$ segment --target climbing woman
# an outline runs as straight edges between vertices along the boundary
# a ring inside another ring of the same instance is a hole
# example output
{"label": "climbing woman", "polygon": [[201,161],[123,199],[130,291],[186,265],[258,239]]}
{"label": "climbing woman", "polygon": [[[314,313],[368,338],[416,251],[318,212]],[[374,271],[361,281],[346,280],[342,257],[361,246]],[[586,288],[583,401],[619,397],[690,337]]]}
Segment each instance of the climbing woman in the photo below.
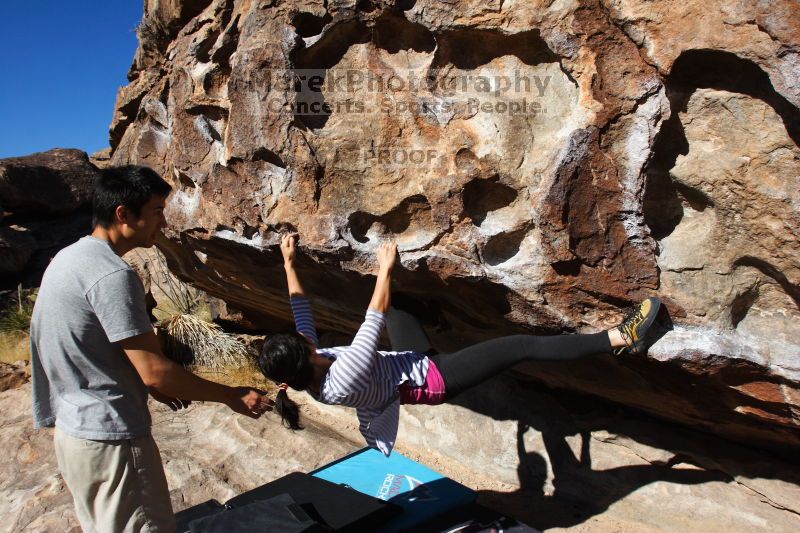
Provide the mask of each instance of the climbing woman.
{"label": "climbing woman", "polygon": [[[376,285],[363,322],[350,346],[319,348],[311,309],[294,267],[297,234],[289,234],[282,237],[280,248],[283,255],[291,304],[297,332],[271,335],[264,344],[259,359],[260,369],[267,378],[281,384],[275,405],[287,426],[300,429],[298,405],[287,397],[286,388],[305,390],[322,403],[348,406],[357,408],[360,430],[369,445],[388,455],[393,447],[398,429],[400,404],[439,404],[525,360],[567,360],[616,350],[638,353],[644,350],[644,334],[653,322],[660,306],[658,298],[648,298],[617,327],[600,333],[546,336],[516,335],[492,339],[449,354],[438,354],[431,348],[420,325],[409,312],[390,307],[390,280],[397,253],[396,243],[383,243],[377,249],[378,271]],[[378,351],[378,341],[385,324],[394,351]]]}

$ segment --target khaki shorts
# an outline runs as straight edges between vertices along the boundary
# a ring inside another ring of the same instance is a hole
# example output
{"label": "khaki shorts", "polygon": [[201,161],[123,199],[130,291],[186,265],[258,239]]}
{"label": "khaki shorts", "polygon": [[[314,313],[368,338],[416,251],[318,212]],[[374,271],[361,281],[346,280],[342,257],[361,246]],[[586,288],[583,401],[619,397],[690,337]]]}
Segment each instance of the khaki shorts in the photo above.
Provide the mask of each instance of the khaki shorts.
{"label": "khaki shorts", "polygon": [[98,441],[74,438],[57,429],[54,438],[56,455],[60,471],[73,497],[77,516],[85,533],[150,532],[175,532],[175,521],[160,453],[151,435],[132,439]]}

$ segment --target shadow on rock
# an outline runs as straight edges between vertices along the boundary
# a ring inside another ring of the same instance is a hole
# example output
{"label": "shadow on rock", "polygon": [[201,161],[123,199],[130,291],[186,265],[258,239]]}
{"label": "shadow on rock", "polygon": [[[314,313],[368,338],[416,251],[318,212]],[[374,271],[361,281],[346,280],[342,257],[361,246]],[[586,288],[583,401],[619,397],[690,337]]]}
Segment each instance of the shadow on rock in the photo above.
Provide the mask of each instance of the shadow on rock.
{"label": "shadow on rock", "polygon": [[[478,502],[541,529],[576,526],[604,513],[610,506],[652,483],[663,482],[681,485],[695,485],[714,482],[722,483],[720,490],[727,491],[733,480],[761,493],[770,505],[794,512],[791,502],[794,492],[790,487],[800,482],[795,466],[774,457],[767,458],[759,451],[592,397],[575,393],[548,389],[538,384],[508,376],[500,376],[455,398],[452,403],[497,420],[513,420],[517,422],[516,444],[519,461],[517,472],[519,489],[513,492],[481,491]],[[646,504],[658,506],[658,501]]]}
{"label": "shadow on rock", "polygon": [[590,452],[591,439],[588,432],[581,432],[581,449],[579,458],[575,456],[566,441],[566,436],[553,431],[542,432],[552,471],[552,480],[548,489],[548,474],[547,461],[540,453],[525,450],[524,435],[531,428],[520,421],[517,433],[517,446],[519,457],[518,476],[520,489],[512,493],[489,491],[480,492],[481,502],[495,506],[540,529],[572,527],[584,523],[592,517],[603,513],[613,504],[640,488],[654,482],[663,481],[681,484],[696,484],[714,481],[729,482],[730,477],[719,471],[711,471],[700,469],[675,469],[675,465],[681,461],[677,458],[663,465],[631,465],[599,470],[593,470]]}

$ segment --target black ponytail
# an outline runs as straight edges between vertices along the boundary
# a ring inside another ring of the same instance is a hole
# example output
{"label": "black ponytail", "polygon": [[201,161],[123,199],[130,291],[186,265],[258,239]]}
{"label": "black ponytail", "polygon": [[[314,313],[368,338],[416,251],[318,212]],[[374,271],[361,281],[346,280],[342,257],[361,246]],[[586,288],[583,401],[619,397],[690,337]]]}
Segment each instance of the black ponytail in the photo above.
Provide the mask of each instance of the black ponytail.
{"label": "black ponytail", "polygon": [[280,389],[276,397],[275,406],[277,412],[281,417],[283,424],[288,428],[294,430],[305,429],[299,422],[299,405],[288,397],[287,391],[284,389]]}
{"label": "black ponytail", "polygon": [[[309,360],[311,348],[307,339],[298,333],[284,333],[274,335],[267,339],[262,348],[259,358],[259,367],[265,377],[278,383],[285,383],[296,390],[305,390],[311,383],[313,376],[313,368]],[[297,403],[289,399],[286,390],[279,390],[276,399],[276,411],[281,416],[283,424],[292,430],[303,429],[299,422],[299,407]]]}

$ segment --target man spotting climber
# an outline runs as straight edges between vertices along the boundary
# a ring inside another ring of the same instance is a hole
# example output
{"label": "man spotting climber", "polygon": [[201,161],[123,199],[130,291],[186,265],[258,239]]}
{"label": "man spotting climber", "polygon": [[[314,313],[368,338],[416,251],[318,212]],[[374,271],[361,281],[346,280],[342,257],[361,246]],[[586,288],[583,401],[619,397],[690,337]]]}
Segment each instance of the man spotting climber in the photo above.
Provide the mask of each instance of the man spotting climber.
{"label": "man spotting climber", "polygon": [[144,289],[137,275],[120,257],[136,247],[150,247],[165,224],[164,206],[171,187],[151,169],[139,165],[105,169],[96,182],[93,198],[94,228],[91,234],[58,252],[45,272],[30,323],[34,426],[38,428],[55,426],[54,442],[59,468],[74,500],[77,515],[84,531],[126,531],[174,532],[174,517],[160,454],[151,435],[151,420],[147,405],[148,393],[174,410],[187,406],[189,400],[212,401],[226,404],[235,412],[258,419],[272,404],[261,391],[246,387],[229,387],[201,379],[163,356],[146,309]]}

